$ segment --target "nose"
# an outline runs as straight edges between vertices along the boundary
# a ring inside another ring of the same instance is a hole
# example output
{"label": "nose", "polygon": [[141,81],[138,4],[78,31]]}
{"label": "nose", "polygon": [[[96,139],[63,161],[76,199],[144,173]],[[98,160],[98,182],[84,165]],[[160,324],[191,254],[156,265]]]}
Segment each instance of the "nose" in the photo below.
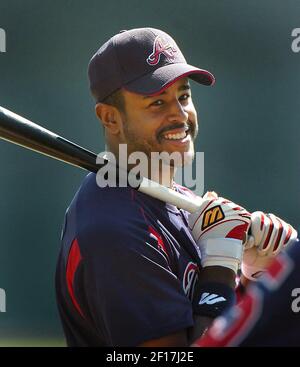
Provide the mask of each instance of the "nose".
{"label": "nose", "polygon": [[188,120],[188,113],[179,101],[177,100],[178,101],[174,101],[170,107],[168,118],[168,121],[173,122],[181,122],[186,123]]}

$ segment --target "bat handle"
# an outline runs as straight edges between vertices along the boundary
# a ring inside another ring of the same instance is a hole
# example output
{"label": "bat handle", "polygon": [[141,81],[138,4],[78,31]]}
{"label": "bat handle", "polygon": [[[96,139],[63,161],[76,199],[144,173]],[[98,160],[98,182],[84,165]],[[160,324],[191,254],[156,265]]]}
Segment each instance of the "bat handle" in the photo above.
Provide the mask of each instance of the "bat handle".
{"label": "bat handle", "polygon": [[201,197],[190,198],[167,187],[161,185],[144,177],[143,178],[138,189],[138,191],[160,200],[171,204],[177,207],[185,210],[191,213],[196,212],[200,207],[202,203]]}
{"label": "bat handle", "polygon": [[[160,200],[171,204],[177,207],[185,210],[191,213],[195,212],[199,209],[203,202],[202,198],[198,196],[194,198],[187,197],[167,187],[160,185],[153,181],[148,180],[147,178],[143,177],[139,187],[138,191],[142,192],[150,196]],[[244,249],[250,248],[254,246],[255,240],[251,232],[251,227],[250,225],[248,232],[247,244]]]}

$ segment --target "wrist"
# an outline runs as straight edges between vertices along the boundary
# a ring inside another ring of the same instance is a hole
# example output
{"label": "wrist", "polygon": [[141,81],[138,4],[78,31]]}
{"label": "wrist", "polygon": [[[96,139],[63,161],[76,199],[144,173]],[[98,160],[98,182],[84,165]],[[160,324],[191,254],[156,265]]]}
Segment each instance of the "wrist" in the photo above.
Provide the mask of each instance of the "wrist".
{"label": "wrist", "polygon": [[210,282],[200,283],[199,281],[197,285],[196,285],[192,303],[193,313],[199,315],[209,317],[214,319],[222,314],[226,310],[234,305],[236,301],[236,297],[234,289],[226,284],[218,282]]}
{"label": "wrist", "polygon": [[221,266],[207,266],[209,267],[202,268],[199,274],[199,275],[198,279],[199,283],[214,282],[227,285],[234,289],[236,285],[236,275],[234,271],[228,268]]}
{"label": "wrist", "polygon": [[199,244],[200,249],[201,253],[201,263],[204,268],[208,267],[217,266],[224,267],[232,270],[236,274],[239,267],[240,266],[243,253],[243,245],[241,240],[229,238],[214,238],[210,239],[202,240]]}

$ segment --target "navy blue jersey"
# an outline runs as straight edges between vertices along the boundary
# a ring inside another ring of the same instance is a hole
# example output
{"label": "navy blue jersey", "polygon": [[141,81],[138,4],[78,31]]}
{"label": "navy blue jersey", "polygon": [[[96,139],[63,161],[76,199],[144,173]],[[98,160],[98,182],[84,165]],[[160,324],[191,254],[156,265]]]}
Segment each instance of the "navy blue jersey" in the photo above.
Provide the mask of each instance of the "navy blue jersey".
{"label": "navy blue jersey", "polygon": [[[68,346],[135,346],[145,341],[161,337],[193,326],[193,317],[191,298],[200,265],[200,256],[196,245],[188,228],[187,217],[188,213],[130,188],[99,188],[96,183],[96,175],[91,173],[85,179],[67,211],[62,236],[62,245],[58,261],[56,275],[56,289],[58,306]],[[192,195],[180,186],[176,186],[178,191],[186,195]]]}
{"label": "navy blue jersey", "polygon": [[300,346],[300,245],[298,240],[287,251],[279,254],[273,261],[265,274],[261,278],[258,282],[250,286],[241,300],[239,304],[230,309],[225,315],[216,319],[213,325],[206,334],[195,343],[196,346],[206,347],[211,346],[244,346]]}

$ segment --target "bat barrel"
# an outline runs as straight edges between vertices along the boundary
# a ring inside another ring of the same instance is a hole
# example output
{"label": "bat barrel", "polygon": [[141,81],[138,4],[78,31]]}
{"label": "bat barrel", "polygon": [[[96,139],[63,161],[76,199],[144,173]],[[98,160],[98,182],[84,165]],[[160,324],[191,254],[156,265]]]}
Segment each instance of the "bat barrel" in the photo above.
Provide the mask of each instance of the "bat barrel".
{"label": "bat barrel", "polygon": [[96,165],[96,154],[79,146],[52,132],[0,106],[0,138],[24,147],[38,152],[92,172],[97,172],[101,166]]}

